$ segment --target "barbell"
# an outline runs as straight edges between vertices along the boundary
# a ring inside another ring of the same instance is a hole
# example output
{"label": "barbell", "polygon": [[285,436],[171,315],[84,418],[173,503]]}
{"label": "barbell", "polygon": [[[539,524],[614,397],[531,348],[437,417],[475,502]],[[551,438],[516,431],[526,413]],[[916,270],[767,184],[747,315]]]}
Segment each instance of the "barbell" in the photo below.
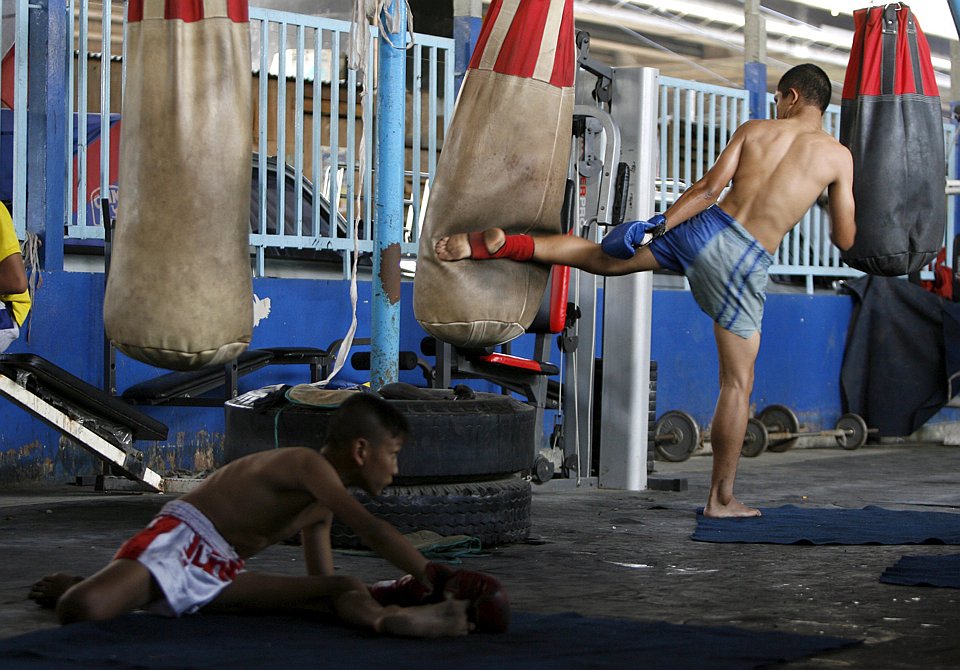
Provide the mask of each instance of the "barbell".
{"label": "barbell", "polygon": [[[662,415],[656,422],[654,432],[654,444],[657,454],[666,461],[680,462],[688,459],[701,441],[701,435],[696,421],[688,413],[678,410],[671,410]],[[767,446],[767,429],[758,419],[750,418],[748,423],[741,453],[748,457],[758,456]]]}
{"label": "barbell", "polygon": [[783,405],[769,405],[756,416],[768,431],[768,443],[767,450],[774,452],[784,452],[793,447],[800,437],[833,437],[841,448],[853,450],[865,445],[869,434],[877,429],[869,429],[864,419],[855,413],[848,413],[841,416],[832,430],[814,431],[800,431],[797,416],[790,408]]}
{"label": "barbell", "polygon": [[[748,420],[741,452],[744,457],[756,457],[766,450],[774,452],[785,452],[794,446],[800,437],[833,437],[840,447],[849,450],[857,449],[866,443],[868,434],[877,430],[868,428],[863,418],[852,412],[841,416],[832,430],[801,432],[796,414],[789,408],[783,405],[771,405],[759,413],[757,417]],[[657,454],[666,461],[679,462],[687,460],[702,440],[698,425],[691,415],[680,410],[670,410],[656,421],[654,432],[654,444]]]}

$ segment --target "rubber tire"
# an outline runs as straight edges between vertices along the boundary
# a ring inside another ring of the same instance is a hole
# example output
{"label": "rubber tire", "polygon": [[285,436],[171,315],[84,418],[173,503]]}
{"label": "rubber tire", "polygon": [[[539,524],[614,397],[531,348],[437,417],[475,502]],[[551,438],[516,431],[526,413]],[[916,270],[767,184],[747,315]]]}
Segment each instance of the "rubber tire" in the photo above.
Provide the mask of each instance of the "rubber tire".
{"label": "rubber tire", "polygon": [[[437,396],[435,400],[388,400],[405,415],[411,427],[411,434],[406,441],[399,459],[399,472],[395,480],[398,485],[442,481],[468,481],[500,478],[532,468],[534,459],[535,408],[507,396],[478,392],[474,399],[451,400],[452,391],[421,389]],[[229,462],[247,454],[287,446],[309,446],[321,442],[333,410],[293,404],[285,400],[260,412],[254,408],[252,394],[244,394],[225,403],[224,461]]]}
{"label": "rubber tire", "polygon": [[[444,536],[463,534],[479,538],[484,547],[523,541],[529,536],[532,490],[529,482],[518,478],[491,481],[417,486],[393,486],[386,488],[382,495],[374,498],[359,490],[350,490],[374,516],[389,522],[403,534],[421,530],[430,530]],[[333,547],[358,548],[364,546],[350,528],[335,519],[331,534]]]}

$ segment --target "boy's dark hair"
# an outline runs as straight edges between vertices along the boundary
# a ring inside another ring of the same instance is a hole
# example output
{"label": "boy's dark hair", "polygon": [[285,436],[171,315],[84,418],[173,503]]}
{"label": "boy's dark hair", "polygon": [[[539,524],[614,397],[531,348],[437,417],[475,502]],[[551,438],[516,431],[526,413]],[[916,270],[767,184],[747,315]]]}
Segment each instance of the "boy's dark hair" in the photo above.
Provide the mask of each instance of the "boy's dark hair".
{"label": "boy's dark hair", "polygon": [[821,112],[825,111],[830,102],[832,94],[832,86],[826,73],[819,67],[810,63],[805,63],[794,67],[787,71],[781,78],[776,89],[783,95],[791,88],[796,89],[801,97],[809,104],[817,105]]}
{"label": "boy's dark hair", "polygon": [[406,438],[410,431],[408,420],[398,409],[385,400],[370,393],[360,392],[344,401],[332,415],[325,436],[325,443],[334,449],[349,447],[356,438],[363,438],[375,444],[388,437]]}

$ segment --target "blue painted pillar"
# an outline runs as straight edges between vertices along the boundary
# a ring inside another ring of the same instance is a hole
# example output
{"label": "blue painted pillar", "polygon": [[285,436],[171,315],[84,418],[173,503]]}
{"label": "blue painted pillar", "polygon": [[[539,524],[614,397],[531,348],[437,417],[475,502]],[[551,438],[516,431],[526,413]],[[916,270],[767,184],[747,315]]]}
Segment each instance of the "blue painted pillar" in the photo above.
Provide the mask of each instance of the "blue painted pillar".
{"label": "blue painted pillar", "polygon": [[750,119],[767,119],[767,106],[766,102],[767,92],[767,67],[764,63],[756,62],[745,62],[744,67],[744,77],[745,89],[749,92],[750,106]]}
{"label": "blue painted pillar", "polygon": [[405,136],[404,119],[406,70],[406,11],[404,0],[392,0],[384,10],[382,26],[397,25],[397,32],[381,35],[379,41],[379,61],[376,108],[377,143],[375,213],[373,267],[371,385],[376,389],[398,380],[400,297],[401,279],[400,268],[404,197]]}
{"label": "blue painted pillar", "polygon": [[482,5],[480,0],[454,0],[453,35],[455,42],[455,93],[459,94],[460,87],[468,69],[471,58],[478,39],[482,23]]}
{"label": "blue painted pillar", "polygon": [[40,260],[42,268],[47,271],[59,271],[63,269],[63,238],[66,189],[64,168],[67,158],[66,138],[67,72],[68,55],[65,46],[68,14],[64,0],[36,0],[31,6],[29,18],[29,53],[27,139],[29,148],[27,160],[27,192],[26,213],[27,229],[37,234],[41,241]]}

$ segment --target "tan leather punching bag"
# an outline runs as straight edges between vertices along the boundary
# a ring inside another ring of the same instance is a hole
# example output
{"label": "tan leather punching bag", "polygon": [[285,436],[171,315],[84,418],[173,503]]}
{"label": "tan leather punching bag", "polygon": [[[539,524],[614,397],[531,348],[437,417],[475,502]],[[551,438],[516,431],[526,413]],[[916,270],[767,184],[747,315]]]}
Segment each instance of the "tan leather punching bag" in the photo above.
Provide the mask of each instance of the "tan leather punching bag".
{"label": "tan leather punching bag", "polygon": [[158,367],[181,370],[229,361],[247,349],[252,333],[252,282],[248,247],[251,161],[251,59],[247,0],[128,0],[126,88],[122,108],[118,216],[104,304],[104,327],[113,344],[126,355]]}
{"label": "tan leather punching bag", "polygon": [[553,233],[561,231],[561,210],[571,143],[575,56],[572,0],[494,0],[489,8],[444,141],[421,232],[414,292],[414,312],[422,328],[439,339],[463,347],[481,347],[504,343],[522,334],[534,319],[546,286],[548,267],[506,260],[443,262],[437,259],[433,245],[438,237],[497,226],[511,233]]}

